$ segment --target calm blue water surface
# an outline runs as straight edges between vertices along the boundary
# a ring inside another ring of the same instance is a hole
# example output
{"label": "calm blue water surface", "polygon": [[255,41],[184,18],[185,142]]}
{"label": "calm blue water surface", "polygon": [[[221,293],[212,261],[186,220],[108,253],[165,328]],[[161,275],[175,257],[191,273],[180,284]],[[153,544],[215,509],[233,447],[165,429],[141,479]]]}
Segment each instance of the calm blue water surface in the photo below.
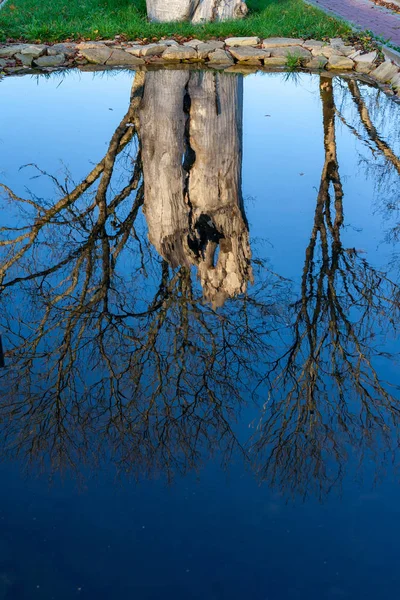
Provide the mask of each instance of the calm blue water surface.
{"label": "calm blue water surface", "polygon": [[169,71],[138,74],[131,72],[14,77],[2,80],[0,100],[1,203],[0,246],[1,313],[0,324],[6,367],[0,370],[0,599],[118,599],[297,600],[397,598],[399,586],[400,487],[397,469],[400,419],[398,353],[399,301],[400,107],[367,84],[314,75],[257,74],[246,77]]}

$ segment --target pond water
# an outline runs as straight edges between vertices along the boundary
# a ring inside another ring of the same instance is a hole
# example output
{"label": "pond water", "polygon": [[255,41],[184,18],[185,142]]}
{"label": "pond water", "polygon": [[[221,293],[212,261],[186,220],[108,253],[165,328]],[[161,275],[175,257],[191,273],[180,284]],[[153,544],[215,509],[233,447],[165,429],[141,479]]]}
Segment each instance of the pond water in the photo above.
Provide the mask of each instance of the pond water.
{"label": "pond water", "polygon": [[400,490],[397,470],[400,420],[398,352],[399,294],[400,107],[375,88],[354,80],[307,74],[264,73],[247,76],[182,71],[82,73],[72,71],[62,76],[9,78],[1,82],[0,111],[1,187],[0,262],[0,329],[5,364],[0,370],[0,599],[193,599],[314,600],[348,598],[396,598],[400,582],[397,541],[400,535]]}

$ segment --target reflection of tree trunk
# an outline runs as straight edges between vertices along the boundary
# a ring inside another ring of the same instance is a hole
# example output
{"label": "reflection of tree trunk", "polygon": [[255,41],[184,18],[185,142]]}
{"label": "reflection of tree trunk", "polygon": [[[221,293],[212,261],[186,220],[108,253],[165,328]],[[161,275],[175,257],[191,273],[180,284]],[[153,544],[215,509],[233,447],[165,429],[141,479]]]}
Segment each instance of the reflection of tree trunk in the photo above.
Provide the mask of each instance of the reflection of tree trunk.
{"label": "reflection of tree trunk", "polygon": [[[314,223],[309,245],[306,250],[306,257],[302,280],[302,316],[306,325],[310,356],[309,360],[311,366],[317,359],[317,354],[321,349],[318,338],[318,325],[326,300],[329,307],[334,300],[334,281],[340,253],[342,249],[340,230],[343,223],[343,191],[339,173],[337,154],[335,123],[335,109],[332,79],[320,76],[320,91],[323,113],[324,151],[325,157],[317,200]],[[318,237],[320,241],[322,260],[319,272],[316,277],[314,272]],[[330,192],[331,184],[334,192],[334,205],[335,217],[332,221],[332,210]],[[317,362],[311,369],[317,373]],[[327,290],[323,282],[327,277]],[[332,241],[332,247],[330,247],[330,236]],[[311,392],[311,384],[308,391]]]}
{"label": "reflection of tree trunk", "polygon": [[247,223],[244,215],[241,189],[242,105],[243,90],[241,78],[211,73],[197,73],[162,71],[146,74],[145,91],[140,116],[140,122],[145,192],[145,208],[150,240],[162,256],[173,265],[197,266],[206,299],[217,306],[222,305],[226,299],[244,291],[252,277]]}
{"label": "reflection of tree trunk", "polygon": [[[340,228],[343,222],[343,192],[342,185],[340,180],[337,153],[335,125],[335,109],[332,80],[330,78],[320,77],[320,90],[323,112],[323,121],[324,143],[325,158],[321,178],[320,186],[318,194],[314,226],[308,253],[313,253],[318,233],[320,234],[323,247],[323,257],[326,267],[329,255],[327,234],[330,230],[335,246],[340,245]],[[333,186],[335,201],[334,205],[335,213],[335,219],[332,223],[330,189],[331,184]]]}
{"label": "reflection of tree trunk", "polygon": [[142,152],[143,173],[145,185],[145,198],[144,209],[149,230],[149,239],[159,253],[173,266],[187,263],[187,249],[183,249],[188,232],[189,222],[189,209],[184,200],[185,177],[182,161],[185,150],[185,127],[187,116],[184,111],[184,102],[189,75],[188,71],[164,71],[160,71],[147,73],[145,83],[142,107],[139,114]]}
{"label": "reflection of tree trunk", "polygon": [[197,73],[192,75],[189,84],[189,92],[191,100],[190,119],[190,145],[195,154],[195,160],[189,172],[188,189],[189,202],[192,209],[192,225],[196,233],[196,242],[193,246],[205,297],[216,305],[221,305],[226,299],[244,291],[251,276],[250,267],[250,251],[247,224],[245,220],[241,190],[243,83],[241,78],[222,76],[209,73]]}
{"label": "reflection of tree trunk", "polygon": [[243,17],[247,12],[246,4],[241,0],[146,0],[147,8],[147,13],[150,20],[157,21],[189,21],[196,23],[206,21],[218,21]]}

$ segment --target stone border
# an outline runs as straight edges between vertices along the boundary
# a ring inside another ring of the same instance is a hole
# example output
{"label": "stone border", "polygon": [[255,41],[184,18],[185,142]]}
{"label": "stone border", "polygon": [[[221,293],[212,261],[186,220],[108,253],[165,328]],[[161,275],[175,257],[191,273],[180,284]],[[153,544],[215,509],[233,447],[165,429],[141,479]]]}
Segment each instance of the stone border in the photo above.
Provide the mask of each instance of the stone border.
{"label": "stone border", "polygon": [[66,68],[87,68],[89,64],[102,68],[125,67],[143,70],[162,67],[173,68],[187,68],[191,65],[223,70],[227,72],[255,72],[261,69],[288,69],[295,70],[301,68],[313,71],[326,70],[337,73],[350,72],[368,76],[369,80],[382,86],[385,91],[400,100],[400,66],[387,53],[382,63],[377,51],[366,53],[360,48],[347,44],[340,38],[331,39],[329,43],[316,40],[309,40],[286,38],[272,38],[261,40],[256,37],[237,37],[228,39],[207,41],[191,40],[179,45],[174,39],[148,44],[121,41],[117,39],[98,42],[64,43],[52,45],[13,44],[0,47],[0,68],[5,75],[21,74],[34,71],[49,72]]}

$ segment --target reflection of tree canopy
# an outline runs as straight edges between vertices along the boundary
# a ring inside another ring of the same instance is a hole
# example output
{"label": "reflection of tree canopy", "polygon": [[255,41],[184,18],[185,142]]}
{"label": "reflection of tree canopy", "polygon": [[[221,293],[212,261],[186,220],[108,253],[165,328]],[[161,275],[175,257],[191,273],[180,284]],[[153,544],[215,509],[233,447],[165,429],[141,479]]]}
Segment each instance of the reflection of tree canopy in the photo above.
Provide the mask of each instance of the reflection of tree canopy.
{"label": "reflection of tree canopy", "polygon": [[[398,410],[393,387],[381,380],[377,368],[386,335],[397,333],[399,289],[385,272],[374,269],[356,249],[342,247],[344,200],[336,144],[335,121],[343,116],[335,108],[332,80],[321,77],[325,155],[310,241],[306,250],[299,300],[295,302],[288,282],[271,272],[259,258],[252,261],[257,271],[253,286],[247,223],[241,196],[241,82],[229,76],[170,71],[136,75],[129,110],[114,133],[105,157],[80,184],[53,179],[59,197],[54,201],[18,197],[11,189],[3,188],[10,221],[0,230],[3,331],[8,368],[0,379],[5,400],[0,408],[4,450],[34,459],[49,459],[55,468],[110,457],[118,468],[139,473],[187,471],[213,450],[220,450],[226,462],[236,449],[255,461],[262,477],[287,488],[305,493],[313,486],[321,495],[342,478],[351,447],[357,451],[359,459],[391,449],[398,425]],[[235,414],[250,398],[266,400],[261,421],[250,448],[236,435]],[[385,160],[395,164],[396,155],[369,125],[365,132]],[[157,88],[169,97],[168,111],[161,116]],[[361,102],[351,81],[350,96],[358,110]],[[212,111],[210,133],[200,121]],[[172,144],[176,159],[167,154]]]}
{"label": "reflection of tree canopy", "polygon": [[[124,468],[173,470],[193,466],[203,447],[221,447],[226,457],[238,444],[232,425],[232,416],[252,380],[259,377],[259,357],[269,355],[268,334],[284,320],[278,299],[286,293],[284,281],[266,272],[259,285],[218,312],[202,301],[202,289],[193,281],[189,263],[171,260],[172,266],[156,255],[143,236],[144,224],[140,211],[145,197],[142,170],[142,137],[138,115],[144,81],[141,74],[135,78],[129,110],[115,132],[105,156],[82,183],[74,187],[54,181],[61,197],[52,203],[20,198],[5,187],[11,213],[22,209],[23,213],[3,229],[2,292],[3,307],[13,304],[13,313],[4,325],[8,368],[1,383],[9,401],[2,411],[13,417],[5,422],[8,449],[38,456],[49,453],[54,464],[73,463],[83,455],[98,457],[103,447],[113,448],[115,461]],[[135,166],[121,177],[120,160],[125,165],[130,156]],[[12,225],[22,218],[23,228]],[[225,229],[220,236],[229,242]],[[24,299],[17,308],[15,298]]]}
{"label": "reflection of tree canopy", "polygon": [[[360,84],[355,79],[350,79],[346,82],[341,82],[336,88],[340,110],[336,109],[339,118],[342,122],[360,141],[360,165],[363,172],[376,190],[377,204],[377,209],[386,218],[392,221],[394,212],[398,216],[400,196],[399,184],[400,166],[400,131],[395,125],[398,121],[398,106],[392,102],[388,102],[385,94],[379,90]],[[399,225],[393,227],[388,233],[387,239],[397,241]],[[351,122],[345,119],[343,115],[345,109],[351,113]],[[385,129],[385,138],[379,133],[381,129]],[[390,128],[387,124],[394,124]]]}
{"label": "reflection of tree canopy", "polygon": [[374,359],[380,355],[386,335],[396,332],[399,316],[400,289],[384,273],[373,268],[356,249],[343,247],[340,236],[343,223],[343,189],[340,177],[335,134],[335,109],[332,79],[320,77],[320,91],[323,109],[324,143],[325,157],[317,199],[313,228],[306,252],[301,284],[301,297],[294,307],[294,318],[291,337],[287,341],[282,355],[274,361],[267,376],[271,389],[282,391],[272,394],[260,426],[261,435],[254,448],[268,459],[260,461],[262,474],[293,489],[306,491],[313,478],[320,493],[326,491],[341,478],[350,448],[362,454],[392,443],[390,424],[398,428],[399,406],[389,386],[381,381],[375,368]]}

